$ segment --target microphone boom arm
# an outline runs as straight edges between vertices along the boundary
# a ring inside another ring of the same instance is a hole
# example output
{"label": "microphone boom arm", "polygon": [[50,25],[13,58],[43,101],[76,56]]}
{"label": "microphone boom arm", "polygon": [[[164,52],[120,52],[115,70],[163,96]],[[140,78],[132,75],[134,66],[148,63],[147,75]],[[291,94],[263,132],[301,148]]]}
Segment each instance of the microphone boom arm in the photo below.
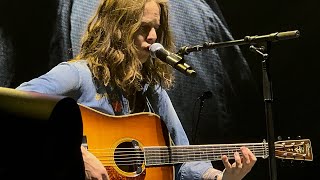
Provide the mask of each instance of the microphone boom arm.
{"label": "microphone boom arm", "polygon": [[300,32],[297,30],[294,31],[278,32],[260,36],[247,36],[246,35],[244,39],[229,41],[221,42],[217,43],[211,42],[206,42],[202,45],[198,45],[189,47],[185,46],[180,49],[177,53],[179,56],[187,55],[192,52],[198,51],[202,51],[204,49],[212,49],[226,47],[238,45],[240,45],[251,44],[249,45],[256,44],[262,42],[275,42],[280,40],[284,40],[297,38],[300,36]]}

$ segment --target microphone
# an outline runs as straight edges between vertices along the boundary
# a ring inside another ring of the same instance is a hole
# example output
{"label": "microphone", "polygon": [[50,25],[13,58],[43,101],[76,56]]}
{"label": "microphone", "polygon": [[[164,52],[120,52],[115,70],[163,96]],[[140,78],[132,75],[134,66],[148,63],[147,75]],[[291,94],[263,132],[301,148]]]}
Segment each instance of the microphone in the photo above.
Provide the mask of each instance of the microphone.
{"label": "microphone", "polygon": [[278,32],[277,32],[266,35],[256,36],[246,36],[244,39],[245,42],[254,43],[263,42],[267,41],[274,42],[281,40],[285,40],[297,38],[300,36],[300,32],[297,30],[294,31]]}
{"label": "microphone", "polygon": [[178,55],[174,53],[172,53],[165,49],[164,48],[160,43],[153,43],[149,48],[150,53],[151,57],[160,59],[162,61],[170,65],[174,68],[188,76],[195,76],[196,74],[196,73],[189,65],[185,63],[183,58]]}

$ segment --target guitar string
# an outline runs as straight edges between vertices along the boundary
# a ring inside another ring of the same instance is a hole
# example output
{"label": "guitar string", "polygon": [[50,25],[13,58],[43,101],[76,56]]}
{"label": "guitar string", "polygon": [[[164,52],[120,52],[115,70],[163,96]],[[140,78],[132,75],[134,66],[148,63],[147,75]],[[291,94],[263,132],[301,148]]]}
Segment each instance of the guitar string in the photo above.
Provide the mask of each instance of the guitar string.
{"label": "guitar string", "polygon": [[[171,164],[183,162],[190,161],[195,161],[212,160],[221,160],[221,157],[217,156],[212,156],[212,157],[207,159],[199,158],[186,158],[188,157],[173,160],[167,159],[160,159],[150,160],[146,160],[147,164],[166,164],[164,163]],[[137,159],[121,161],[116,161],[113,159],[98,159],[102,162],[112,164],[123,165],[127,165],[140,164],[145,161],[142,157],[141,159]],[[256,157],[264,157],[265,154],[263,153],[258,153],[257,152]],[[227,159],[234,159],[234,157],[231,157]],[[129,164],[122,164],[124,163],[131,163]]]}
{"label": "guitar string", "polygon": [[[139,157],[119,158],[107,157],[101,158],[100,156],[99,160],[100,160],[103,162],[112,163],[117,162],[118,165],[119,163],[128,165],[127,163],[131,162],[135,162],[139,161],[140,163],[145,161],[146,160],[147,164],[159,164],[159,162],[161,162],[160,164],[166,164],[171,162],[171,165],[174,161],[176,163],[188,161],[194,161],[213,160],[221,160],[221,156],[220,154],[215,156],[213,155],[209,155],[205,157],[185,157],[185,156],[173,158],[171,159],[170,160],[168,156],[153,156],[152,158],[148,157],[145,159],[143,157]],[[262,157],[265,158],[267,157],[265,153],[263,152],[262,152],[254,154],[258,157]],[[231,159],[233,158],[228,158]]]}
{"label": "guitar string", "polygon": [[[182,156],[183,158],[180,157],[168,159],[170,158],[167,156],[152,156],[152,158],[148,157],[146,159],[147,165],[156,165],[167,164],[182,163],[188,161],[193,161],[212,160],[221,160],[221,154],[210,154],[210,155],[202,157],[188,157]],[[115,166],[141,164],[146,160],[142,157],[140,155],[137,159],[132,157],[119,159],[121,158],[99,158],[104,164],[109,165],[107,164],[111,165],[118,164]],[[257,157],[261,157],[266,158],[266,152],[264,151],[259,151],[261,152],[256,152],[255,155]],[[234,157],[229,155],[229,159],[233,159]],[[291,157],[286,157],[288,159],[289,158]],[[291,159],[295,159],[293,158],[291,158]]]}
{"label": "guitar string", "polygon": [[[267,143],[250,143],[248,144],[244,143],[240,143],[238,144],[221,144],[213,145],[215,144],[211,145],[210,144],[208,145],[186,145],[170,146],[148,146],[145,148],[169,148],[167,147],[174,148],[188,148],[205,147],[209,147],[216,148],[225,147],[232,146],[230,147],[240,146],[238,147],[245,146],[267,146]],[[276,145],[278,145],[277,143]]]}
{"label": "guitar string", "polygon": [[[130,153],[143,155],[144,153],[151,154],[166,154],[183,155],[188,154],[199,155],[203,155],[210,154],[210,151],[212,151],[212,149],[205,149],[207,150],[203,150],[191,151],[193,152],[179,150],[179,151],[158,150],[148,150],[144,151],[138,150],[140,151],[135,150],[131,151],[113,151],[99,152],[89,151],[92,153],[98,155],[106,156],[110,155],[115,156],[123,156],[127,155],[123,153]],[[240,152],[237,147],[232,149],[228,148],[230,149],[218,150],[214,153],[225,153],[236,152]],[[256,148],[252,149],[253,153],[259,151],[265,152],[269,150],[268,149],[262,148]]]}
{"label": "guitar string", "polygon": [[[222,155],[226,154],[229,155],[235,152],[226,151],[225,152],[213,153],[198,154],[194,153],[160,153],[148,152],[146,156],[146,158],[153,158],[171,156],[179,157],[184,156],[198,156],[203,157],[215,155]],[[121,158],[130,156],[135,157],[133,156],[140,157],[145,155],[143,153],[137,154],[139,153],[127,154],[114,154],[116,155],[109,153],[111,154],[102,154],[104,155],[98,154],[94,154],[98,157],[102,157],[100,158],[107,157],[116,158],[121,159]],[[256,150],[254,153],[254,154],[262,152],[263,153],[267,154],[268,152],[264,150]],[[241,154],[241,152],[238,153]]]}
{"label": "guitar string", "polygon": [[[102,162],[104,166],[127,166],[140,165],[144,164],[144,159],[139,160],[123,161],[118,161],[101,159],[100,161]],[[147,161],[147,165],[146,166],[166,165],[169,165],[191,161],[202,161],[205,159],[182,159],[184,160],[174,161],[169,161],[157,160],[153,160],[152,162],[148,161],[150,162]],[[216,158],[206,159],[207,160],[221,160],[221,158],[217,157]],[[263,152],[262,154],[256,154],[257,157],[264,157],[264,156]],[[230,157],[230,158],[227,159],[235,159]]]}
{"label": "guitar string", "polygon": [[[174,165],[172,164],[182,163],[190,161],[203,161],[204,159],[199,159],[201,158],[196,159],[184,158],[185,159],[180,159],[173,161],[172,160],[170,161],[168,160],[166,161],[162,159],[152,160],[152,163],[151,160],[147,160],[146,166],[168,165]],[[144,159],[139,160],[121,161],[117,161],[104,159],[100,159],[104,166],[132,166],[137,165],[142,166],[140,165],[144,164]],[[266,158],[264,151],[263,153],[259,152],[261,153],[255,153],[256,157],[259,157]],[[221,160],[221,158],[219,157],[213,157],[209,159],[205,159],[206,160]],[[285,159],[300,160],[298,159],[287,157],[288,158],[282,158]],[[233,159],[235,158],[231,156],[227,159]],[[305,158],[303,159],[299,159],[302,160],[306,160]]]}
{"label": "guitar string", "polygon": [[[223,152],[234,151],[235,149],[238,151],[239,151],[239,147],[230,147],[226,148],[208,148],[194,149],[188,148],[190,149],[168,148],[145,148],[145,150],[144,151],[140,149],[134,148],[114,148],[96,149],[89,149],[87,150],[93,153],[119,153],[132,152],[136,153],[141,152],[139,153],[150,152],[179,152],[186,153],[184,152],[190,153],[187,151],[191,151],[194,153],[198,152],[202,153],[204,151],[216,151]],[[252,151],[258,150],[259,149],[268,150],[268,147],[264,146],[248,146],[249,149],[252,149]],[[116,150],[122,150],[122,151],[115,151]],[[126,150],[128,151],[123,151],[124,150]]]}
{"label": "guitar string", "polygon": [[[201,152],[169,152],[151,151],[145,153],[147,154],[146,156],[150,158],[152,157],[156,157],[157,155],[160,157],[169,156],[173,156],[177,157],[182,156],[203,156],[218,155],[222,155],[226,154],[231,155],[236,152],[238,152],[240,155],[241,153],[240,151],[224,150],[226,151],[212,152],[205,152],[207,153]],[[92,152],[98,157],[111,157],[118,158],[130,156],[144,156],[144,152],[128,151],[126,152],[114,152],[96,153]],[[264,149],[256,149],[253,151],[253,155],[254,154],[261,152],[268,154],[268,150]],[[306,154],[304,153],[295,153],[296,154]],[[283,151],[281,152],[285,153],[287,152]],[[290,153],[294,153],[294,152],[288,152]]]}
{"label": "guitar string", "polygon": [[[170,150],[166,148],[167,149],[147,149],[144,151],[139,149],[131,148],[126,148],[122,149],[127,151],[114,151],[114,149],[108,149],[104,151],[99,151],[89,150],[91,153],[102,156],[123,156],[127,155],[123,153],[143,154],[145,153],[152,154],[157,154],[155,153],[161,154],[165,154],[184,155],[189,154],[196,155],[194,154],[203,155],[210,154],[211,151],[215,151],[222,154],[224,153],[228,153],[233,152],[231,153],[237,152],[241,152],[238,147],[232,147],[234,148],[221,149],[223,148],[216,149],[210,148],[193,150],[195,149],[186,149],[182,150],[178,149],[177,150],[173,149]],[[268,152],[269,149],[265,147],[249,147],[253,153],[257,152],[257,151],[261,150],[264,152]],[[299,153],[303,155],[303,152]],[[291,153],[295,153],[293,152],[288,152]]]}
{"label": "guitar string", "polygon": [[[215,155],[211,155],[199,157],[190,157],[181,156],[183,157],[170,158],[167,156],[153,156],[152,158],[148,157],[145,160],[142,156],[138,157],[120,158],[115,158],[111,157],[99,158],[99,160],[103,161],[112,162],[123,163],[141,161],[147,161],[148,163],[149,164],[153,162],[172,162],[183,161],[181,162],[190,161],[197,161],[208,160],[221,159],[221,154],[217,154]],[[305,156],[297,157],[293,156],[295,157],[286,156],[281,159],[290,159],[301,160],[305,160],[309,159]],[[255,153],[256,158],[257,157],[261,157],[266,158],[269,156],[264,152],[259,152]],[[229,159],[233,159],[233,156],[229,155]]]}
{"label": "guitar string", "polygon": [[[190,147],[186,146],[176,146],[166,147],[158,146],[160,147],[154,146],[156,147],[149,146],[146,148],[145,149],[147,150],[155,148],[156,149],[165,150],[169,149],[174,150],[194,150],[197,148],[201,150],[205,148],[206,149],[211,149],[209,150],[216,149],[221,149],[225,148],[227,149],[236,148],[238,149],[242,146],[234,145],[230,147],[223,147],[205,146]],[[132,150],[132,149],[136,150],[139,148],[102,148],[96,149],[98,148],[92,149],[89,148],[88,151],[97,151],[95,152],[102,151],[113,151],[118,149],[119,150]],[[259,147],[268,149],[268,146],[259,144],[260,145],[243,145],[249,148],[252,148]],[[289,146],[279,145],[274,146],[277,148],[285,148],[296,147],[292,145]],[[300,144],[299,146],[301,146]],[[185,149],[182,149],[183,148]]]}
{"label": "guitar string", "polygon": [[[193,157],[189,156],[189,157],[182,156],[170,159],[169,156],[154,156],[154,154],[151,158],[150,156],[145,159],[141,156],[135,157],[117,158],[119,157],[103,157],[105,158],[98,157],[101,161],[106,162],[111,162],[124,163],[140,161],[142,162],[146,160],[148,163],[149,164],[153,164],[152,162],[156,162],[155,164],[158,164],[159,161],[162,164],[166,162],[177,162],[182,160],[182,162],[189,161],[196,161],[218,159],[220,160],[222,154],[210,154],[208,155],[197,157]],[[256,152],[255,155],[257,157],[261,157],[265,158],[268,157],[265,151],[260,151],[262,152]],[[229,159],[233,159],[233,157],[230,153],[229,155],[228,153]],[[287,158],[291,158],[289,157],[284,157]]]}
{"label": "guitar string", "polygon": [[[231,160],[233,158],[232,155],[230,157],[230,153],[238,152],[239,148],[234,144],[232,145],[226,145],[231,147],[226,148],[207,146],[198,146],[202,148],[195,151],[194,147],[187,147],[186,145],[185,151],[192,150],[194,152],[187,152],[181,151],[180,147],[155,147],[151,148],[149,147],[145,149],[147,154],[146,161],[149,161],[148,165],[152,165],[151,161],[155,161],[157,162],[152,164],[157,165],[159,160],[162,164],[172,164],[172,162],[162,162],[164,160],[169,160],[169,156],[173,159],[181,159],[181,156],[188,161],[188,160],[192,159],[192,161],[203,160],[202,156],[208,158],[205,160],[216,159],[220,159],[222,158],[217,158],[219,154],[220,156],[226,152]],[[106,148],[104,149],[90,149],[88,150],[94,154],[96,153],[98,158],[107,158],[105,159],[99,159],[106,165],[114,166],[135,165],[140,165],[145,160],[143,156],[144,152],[139,149],[135,148]],[[247,147],[253,149],[253,153],[258,157],[265,157],[268,153],[268,146],[261,144],[255,145],[247,145]],[[214,150],[220,151],[217,153],[213,152],[211,153],[203,153],[203,151],[212,151]],[[120,151],[120,152],[114,151],[115,149],[126,150],[134,150],[132,151]],[[190,157],[185,157],[186,155],[193,156],[200,155],[200,158]],[[284,148],[284,145],[275,145],[278,147]],[[171,156],[172,154],[178,158],[172,158]],[[126,157],[124,158],[120,158],[124,156],[131,156],[130,158]],[[123,154],[127,152],[132,154]],[[104,154],[100,157],[98,154]],[[170,148],[170,154],[168,151]],[[137,157],[131,157],[135,155]],[[112,159],[108,159],[109,156]],[[121,154],[116,154],[118,153],[123,153]],[[115,165],[115,160],[117,163]],[[140,161],[138,163],[135,161]]]}
{"label": "guitar string", "polygon": [[[242,147],[238,145],[235,145],[231,146],[217,146],[219,147],[213,146],[169,146],[171,147],[163,146],[149,146],[143,149],[154,149],[152,148],[159,149],[170,149],[175,150],[188,149],[201,149],[206,148],[213,149],[234,148],[238,148]],[[124,149],[138,149],[136,148],[130,147],[128,148],[108,148],[90,149],[90,148],[87,150],[107,150]],[[257,145],[245,145],[243,146],[250,147],[264,147],[268,148],[268,146],[267,145],[263,145],[259,144]]]}
{"label": "guitar string", "polygon": [[[209,154],[211,155],[200,156],[194,157],[196,156],[190,156],[186,157],[186,156],[175,157],[163,156],[156,156],[154,155],[146,157],[147,162],[149,159],[150,161],[155,160],[159,160],[157,159],[163,160],[164,158],[171,159],[177,159],[181,158],[192,159],[208,159],[217,157],[221,157],[223,155],[221,154]],[[104,160],[110,160],[108,159],[115,160],[113,159],[120,160],[142,160],[146,159],[142,156],[134,156],[136,155],[129,157],[123,157],[119,158],[119,157],[114,158],[114,156],[109,156],[99,157],[99,159]],[[258,155],[267,155],[262,151],[255,153],[256,157]],[[229,155],[228,153],[227,155]]]}

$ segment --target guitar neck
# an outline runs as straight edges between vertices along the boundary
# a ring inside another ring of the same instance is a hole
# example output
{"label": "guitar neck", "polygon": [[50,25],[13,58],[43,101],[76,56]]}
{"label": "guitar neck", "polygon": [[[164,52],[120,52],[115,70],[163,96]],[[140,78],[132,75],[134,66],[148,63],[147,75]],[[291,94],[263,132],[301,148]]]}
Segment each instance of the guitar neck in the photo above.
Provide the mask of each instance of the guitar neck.
{"label": "guitar neck", "polygon": [[182,163],[186,162],[199,161],[214,161],[221,160],[221,155],[227,155],[229,159],[233,159],[235,151],[240,153],[240,147],[245,146],[250,149],[256,157],[268,158],[268,145],[265,141],[261,143],[235,144],[228,144],[206,145],[199,145],[177,146],[165,147],[161,146],[153,147],[144,147],[146,166],[154,166],[161,165]]}

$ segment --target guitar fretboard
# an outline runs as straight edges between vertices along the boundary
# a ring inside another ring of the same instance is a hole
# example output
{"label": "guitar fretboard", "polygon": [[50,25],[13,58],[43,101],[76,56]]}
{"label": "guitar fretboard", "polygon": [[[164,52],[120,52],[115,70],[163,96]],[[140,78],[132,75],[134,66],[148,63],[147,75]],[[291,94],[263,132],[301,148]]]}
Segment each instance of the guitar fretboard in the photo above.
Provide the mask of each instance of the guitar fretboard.
{"label": "guitar fretboard", "polygon": [[214,161],[221,160],[221,155],[227,155],[229,159],[233,158],[235,152],[240,152],[240,147],[245,146],[250,149],[256,157],[268,158],[268,144],[265,142],[262,143],[237,144],[230,144],[208,145],[199,145],[177,146],[165,147],[161,146],[155,147],[148,147],[144,148],[146,164],[148,166],[152,166],[181,163],[195,161]]}

